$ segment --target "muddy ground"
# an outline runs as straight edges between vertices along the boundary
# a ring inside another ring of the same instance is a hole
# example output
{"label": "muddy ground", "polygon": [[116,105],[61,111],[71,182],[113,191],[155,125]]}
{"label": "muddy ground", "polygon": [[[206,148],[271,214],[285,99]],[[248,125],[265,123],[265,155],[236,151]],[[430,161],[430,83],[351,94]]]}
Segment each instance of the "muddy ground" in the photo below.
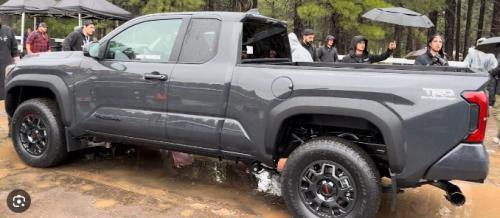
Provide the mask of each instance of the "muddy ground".
{"label": "muddy ground", "polygon": [[[3,103],[0,103],[0,168],[0,217],[135,217],[266,217],[270,218],[289,217],[285,204],[279,197],[263,192],[267,187],[243,167],[233,162],[207,158],[197,157],[193,166],[174,171],[168,162],[158,150],[138,149],[123,147],[116,149],[114,155],[101,149],[93,149],[73,155],[64,165],[48,169],[39,169],[26,166],[17,156],[7,135],[7,119],[3,109]],[[490,173],[484,184],[457,182],[468,199],[463,207],[455,207],[445,200],[442,191],[430,186],[425,186],[415,189],[409,189],[398,196],[398,206],[395,212],[390,211],[390,194],[384,194],[378,217],[500,217],[500,210],[498,199],[500,199],[500,146],[493,145],[491,138],[496,130],[491,119],[488,128],[488,150],[490,157]],[[22,214],[15,214],[7,208],[5,200],[9,192],[17,188],[26,190],[32,197],[31,207]]]}

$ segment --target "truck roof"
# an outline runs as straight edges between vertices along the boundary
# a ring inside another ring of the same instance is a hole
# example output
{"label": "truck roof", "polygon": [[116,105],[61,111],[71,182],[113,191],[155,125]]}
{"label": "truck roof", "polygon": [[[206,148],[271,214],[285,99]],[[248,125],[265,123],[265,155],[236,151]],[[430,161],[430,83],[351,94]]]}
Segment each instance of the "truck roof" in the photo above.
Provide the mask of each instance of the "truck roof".
{"label": "truck roof", "polygon": [[277,22],[286,25],[285,21],[278,20],[274,18],[268,17],[258,14],[253,13],[237,12],[232,12],[212,11],[201,11],[197,12],[176,12],[158,13],[146,15],[137,18],[151,17],[149,16],[156,16],[179,15],[190,15],[195,16],[199,15],[200,16],[207,15],[214,16],[214,15],[218,17],[223,21],[234,21],[238,22],[241,21],[246,18],[253,18],[261,20],[266,20],[272,22]]}

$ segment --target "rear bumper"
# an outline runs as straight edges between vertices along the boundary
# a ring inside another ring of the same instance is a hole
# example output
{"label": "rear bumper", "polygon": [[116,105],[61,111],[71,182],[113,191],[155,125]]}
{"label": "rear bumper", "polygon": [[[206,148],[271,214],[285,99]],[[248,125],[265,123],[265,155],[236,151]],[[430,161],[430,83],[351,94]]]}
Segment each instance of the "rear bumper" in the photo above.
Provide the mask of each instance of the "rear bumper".
{"label": "rear bumper", "polygon": [[425,176],[426,179],[433,180],[457,180],[478,181],[482,182],[487,177],[489,166],[489,157],[485,148],[482,144],[469,144],[461,143],[445,155],[438,161],[430,167]]}

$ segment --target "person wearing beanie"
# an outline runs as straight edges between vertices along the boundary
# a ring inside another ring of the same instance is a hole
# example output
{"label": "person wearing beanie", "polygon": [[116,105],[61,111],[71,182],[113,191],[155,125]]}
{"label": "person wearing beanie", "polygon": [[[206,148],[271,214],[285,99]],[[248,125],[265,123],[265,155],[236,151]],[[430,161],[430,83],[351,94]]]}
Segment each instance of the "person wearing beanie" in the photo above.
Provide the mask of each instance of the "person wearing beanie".
{"label": "person wearing beanie", "polygon": [[315,35],[313,30],[311,29],[306,29],[302,32],[302,36],[303,38],[301,42],[302,46],[307,50],[308,50],[311,55],[313,59],[313,61],[318,61],[317,53],[313,43],[314,41]]}
{"label": "person wearing beanie", "polygon": [[322,62],[328,62],[332,63],[334,62],[338,62],[338,54],[337,50],[335,46],[335,37],[331,35],[328,35],[325,39],[325,45],[319,48],[318,47],[318,52],[317,56],[319,61]]}

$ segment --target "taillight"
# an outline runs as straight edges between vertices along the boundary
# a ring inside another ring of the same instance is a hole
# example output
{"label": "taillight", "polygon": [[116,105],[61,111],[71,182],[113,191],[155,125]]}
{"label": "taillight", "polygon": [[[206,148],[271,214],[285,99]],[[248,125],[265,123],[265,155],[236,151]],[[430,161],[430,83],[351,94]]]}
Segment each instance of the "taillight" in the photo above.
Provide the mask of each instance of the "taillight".
{"label": "taillight", "polygon": [[471,125],[470,133],[465,140],[466,142],[473,143],[482,143],[485,137],[487,118],[488,120],[488,97],[485,91],[475,91],[473,92],[465,92],[461,95],[471,104],[471,111],[470,109],[471,119]]}

